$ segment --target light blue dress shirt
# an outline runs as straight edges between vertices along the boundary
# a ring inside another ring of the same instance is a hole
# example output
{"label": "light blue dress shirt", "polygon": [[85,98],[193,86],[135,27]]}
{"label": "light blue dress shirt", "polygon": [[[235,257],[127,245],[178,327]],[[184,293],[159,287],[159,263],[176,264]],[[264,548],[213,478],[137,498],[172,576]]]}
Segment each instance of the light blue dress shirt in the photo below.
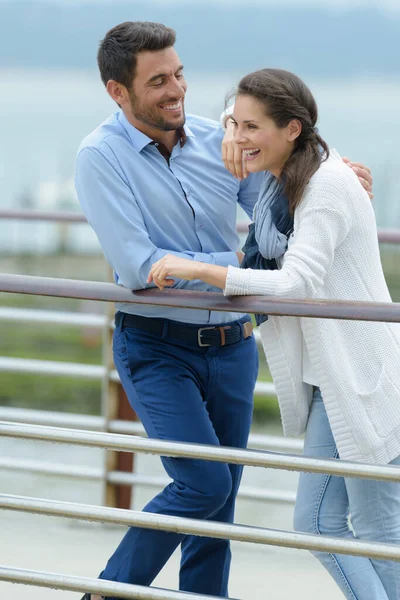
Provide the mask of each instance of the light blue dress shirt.
{"label": "light blue dress shirt", "polygon": [[[221,144],[223,132],[218,122],[188,114],[184,128],[187,139],[183,147],[179,141],[173,149],[169,163],[161,154],[152,140],[129,123],[121,110],[111,116],[82,142],[78,152],[75,181],[77,194],[86,218],[95,231],[107,260],[113,269],[116,283],[134,290],[149,287],[146,282],[152,264],[169,253],[194,260],[226,266],[231,265],[238,266],[236,253],[239,241],[236,231],[237,202],[251,218],[261,185],[262,173],[251,175],[240,184],[224,167],[221,157]],[[123,303],[116,306],[118,310],[148,317],[161,317],[189,323],[209,324],[228,322],[241,317],[236,313],[230,313],[138,305]],[[177,280],[173,288],[207,291],[217,291],[204,282]]]}

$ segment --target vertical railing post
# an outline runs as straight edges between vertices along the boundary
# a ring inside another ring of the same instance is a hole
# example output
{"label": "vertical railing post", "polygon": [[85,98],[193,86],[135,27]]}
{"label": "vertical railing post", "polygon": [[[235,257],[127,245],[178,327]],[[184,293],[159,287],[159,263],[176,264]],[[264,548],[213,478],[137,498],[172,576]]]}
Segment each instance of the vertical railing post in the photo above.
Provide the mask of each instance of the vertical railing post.
{"label": "vertical railing post", "polygon": [[[112,349],[114,304],[107,304],[106,322],[103,331],[103,363],[105,367],[105,373],[102,384],[102,414],[104,418],[104,431],[109,432],[109,423],[113,420],[138,420],[137,416],[129,404],[121,383],[112,379],[111,374],[114,368]],[[132,500],[132,486],[113,484],[108,481],[108,473],[114,471],[133,472],[135,464],[135,454],[106,450],[104,459],[103,496],[103,505],[117,508],[130,509]]]}

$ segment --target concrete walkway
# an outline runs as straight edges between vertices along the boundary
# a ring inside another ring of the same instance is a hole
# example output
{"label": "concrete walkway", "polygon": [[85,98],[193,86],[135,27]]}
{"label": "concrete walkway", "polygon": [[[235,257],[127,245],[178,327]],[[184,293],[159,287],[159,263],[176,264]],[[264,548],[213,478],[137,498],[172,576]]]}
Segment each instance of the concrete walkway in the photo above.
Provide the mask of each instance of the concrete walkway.
{"label": "concrete walkway", "polygon": [[[95,577],[123,535],[124,529],[117,527],[113,528],[33,515],[23,515],[6,511],[0,514],[1,537],[0,542],[0,563],[4,565],[88,577]],[[342,597],[316,560],[305,552],[245,544],[234,543],[230,590],[231,597],[247,600],[310,600],[314,599],[337,600]],[[49,600],[54,599],[79,600],[80,594],[5,583],[0,583],[0,598],[10,600]],[[179,553],[176,552],[154,583],[158,587],[177,589],[178,583]]]}

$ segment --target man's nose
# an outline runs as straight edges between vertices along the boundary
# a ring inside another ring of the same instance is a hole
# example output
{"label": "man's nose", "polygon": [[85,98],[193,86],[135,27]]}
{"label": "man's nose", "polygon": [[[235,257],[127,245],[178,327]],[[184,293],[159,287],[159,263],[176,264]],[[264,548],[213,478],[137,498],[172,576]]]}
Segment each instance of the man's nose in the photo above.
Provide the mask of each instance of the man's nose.
{"label": "man's nose", "polygon": [[172,97],[178,97],[180,98],[185,95],[186,90],[186,86],[183,82],[176,79],[174,79],[171,83],[168,89],[169,93]]}

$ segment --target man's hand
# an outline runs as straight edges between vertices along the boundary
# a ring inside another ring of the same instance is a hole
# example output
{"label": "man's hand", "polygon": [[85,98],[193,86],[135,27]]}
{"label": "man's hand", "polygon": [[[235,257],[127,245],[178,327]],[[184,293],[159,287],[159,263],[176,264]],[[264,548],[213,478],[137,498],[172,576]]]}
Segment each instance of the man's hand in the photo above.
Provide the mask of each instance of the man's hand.
{"label": "man's hand", "polygon": [[351,162],[348,158],[344,157],[343,160],[355,173],[357,175],[360,182],[363,187],[367,192],[371,200],[373,199],[374,195],[372,189],[373,184],[373,180],[370,169],[364,165],[360,163],[355,162]]}
{"label": "man's hand", "polygon": [[233,121],[229,118],[227,118],[226,131],[222,144],[222,159],[226,167],[234,176],[240,180],[247,178],[248,174],[245,161],[243,159],[242,150],[234,141],[234,126]]}

